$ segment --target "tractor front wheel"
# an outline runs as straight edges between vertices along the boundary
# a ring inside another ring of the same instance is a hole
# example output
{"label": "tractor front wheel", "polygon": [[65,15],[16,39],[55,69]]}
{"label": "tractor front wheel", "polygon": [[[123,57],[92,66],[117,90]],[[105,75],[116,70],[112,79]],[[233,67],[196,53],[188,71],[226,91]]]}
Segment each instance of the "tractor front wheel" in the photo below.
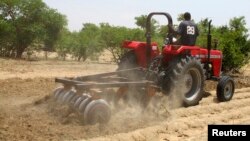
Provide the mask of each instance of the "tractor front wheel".
{"label": "tractor front wheel", "polygon": [[234,94],[235,86],[234,80],[231,77],[227,76],[222,76],[222,77],[219,81],[217,87],[217,97],[220,102],[230,101],[232,98]]}

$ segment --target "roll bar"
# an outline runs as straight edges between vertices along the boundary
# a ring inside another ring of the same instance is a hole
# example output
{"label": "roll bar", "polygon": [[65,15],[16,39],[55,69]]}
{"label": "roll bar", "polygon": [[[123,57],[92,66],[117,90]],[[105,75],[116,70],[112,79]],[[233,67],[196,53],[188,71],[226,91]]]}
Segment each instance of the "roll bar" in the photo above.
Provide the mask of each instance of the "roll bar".
{"label": "roll bar", "polygon": [[[147,17],[146,26],[146,37],[147,49],[146,53],[147,59],[147,66],[148,66],[150,62],[151,46],[151,20],[154,15],[162,15],[166,17],[168,21],[168,28],[172,27],[170,28],[172,28],[173,24],[172,18],[170,14],[163,12],[154,12],[150,13]],[[170,43],[172,43],[172,38],[168,40],[170,40]],[[169,31],[171,32],[172,30],[170,29]]]}

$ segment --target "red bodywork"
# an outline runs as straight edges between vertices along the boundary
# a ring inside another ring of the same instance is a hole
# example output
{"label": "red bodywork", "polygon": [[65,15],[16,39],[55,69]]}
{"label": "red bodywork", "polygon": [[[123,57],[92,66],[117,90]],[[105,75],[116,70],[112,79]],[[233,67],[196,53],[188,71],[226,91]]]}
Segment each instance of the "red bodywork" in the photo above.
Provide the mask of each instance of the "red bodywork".
{"label": "red bodywork", "polygon": [[[155,44],[154,41],[151,45],[151,54],[150,59],[151,59],[161,54],[164,56],[163,57],[163,63],[166,63],[170,61],[174,58],[180,55],[190,55],[200,59],[202,63],[206,63],[207,62],[208,54],[208,50],[203,48],[201,48],[198,46],[188,46],[172,45],[168,45],[164,46],[162,53],[160,53],[159,49],[156,42]],[[145,68],[147,65],[146,47],[146,42],[134,41],[125,41],[123,45],[124,48],[133,49],[137,58],[137,64],[140,66]],[[210,63],[212,67],[213,76],[218,77],[220,76],[222,61],[222,52],[217,50],[211,50],[210,53]]]}
{"label": "red bodywork", "polygon": [[[134,41],[126,41],[123,43],[123,47],[126,48],[131,49],[135,51],[135,54],[137,58],[137,64],[140,66],[145,68],[147,66],[146,49],[146,42]],[[151,59],[159,55],[160,53],[159,49],[157,45],[157,43],[153,42],[151,45],[151,54],[150,59]]]}

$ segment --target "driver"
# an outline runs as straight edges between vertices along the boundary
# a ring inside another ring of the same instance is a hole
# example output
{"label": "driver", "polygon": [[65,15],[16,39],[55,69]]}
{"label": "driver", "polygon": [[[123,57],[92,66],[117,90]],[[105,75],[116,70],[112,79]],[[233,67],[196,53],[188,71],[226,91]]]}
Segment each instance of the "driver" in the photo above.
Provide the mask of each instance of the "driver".
{"label": "driver", "polygon": [[199,31],[197,25],[192,21],[191,20],[191,14],[189,12],[185,12],[184,15],[184,21],[183,21],[180,23],[177,31],[172,30],[175,34],[180,35],[179,43],[182,45],[193,46],[195,45],[197,36],[199,35]]}

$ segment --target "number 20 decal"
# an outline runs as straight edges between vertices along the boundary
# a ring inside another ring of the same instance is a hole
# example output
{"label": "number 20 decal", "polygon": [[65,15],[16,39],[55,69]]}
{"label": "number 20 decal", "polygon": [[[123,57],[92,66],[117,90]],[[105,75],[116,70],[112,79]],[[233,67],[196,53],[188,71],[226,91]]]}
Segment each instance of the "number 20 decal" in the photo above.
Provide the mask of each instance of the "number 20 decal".
{"label": "number 20 decal", "polygon": [[193,26],[187,26],[187,34],[192,35],[196,34],[195,33],[195,27]]}

